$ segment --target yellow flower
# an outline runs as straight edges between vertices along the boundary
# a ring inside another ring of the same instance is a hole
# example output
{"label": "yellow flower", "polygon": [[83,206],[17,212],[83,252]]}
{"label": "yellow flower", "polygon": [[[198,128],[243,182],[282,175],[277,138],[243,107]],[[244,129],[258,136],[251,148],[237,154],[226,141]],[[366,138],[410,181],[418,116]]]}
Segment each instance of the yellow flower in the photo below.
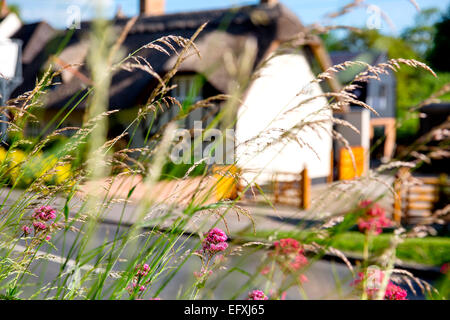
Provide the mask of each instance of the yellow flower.
{"label": "yellow flower", "polygon": [[6,159],[7,151],[0,147],[0,162],[2,162],[3,163]]}
{"label": "yellow flower", "polygon": [[56,166],[55,171],[56,169],[56,173],[54,177],[55,179],[55,184],[61,184],[70,178],[71,172],[71,165],[67,163],[68,164],[60,165]]}
{"label": "yellow flower", "polygon": [[21,169],[21,165],[26,158],[27,157],[25,153],[23,151],[19,150],[12,150],[8,155],[7,162],[8,160],[8,168],[10,168],[11,169],[10,174],[12,181],[15,183],[19,177],[22,171]]}
{"label": "yellow flower", "polygon": [[12,167],[24,161],[27,157],[27,156],[23,151],[19,150],[16,149],[16,150],[11,151],[8,156],[8,160],[12,161],[11,162],[11,166],[9,167]]}

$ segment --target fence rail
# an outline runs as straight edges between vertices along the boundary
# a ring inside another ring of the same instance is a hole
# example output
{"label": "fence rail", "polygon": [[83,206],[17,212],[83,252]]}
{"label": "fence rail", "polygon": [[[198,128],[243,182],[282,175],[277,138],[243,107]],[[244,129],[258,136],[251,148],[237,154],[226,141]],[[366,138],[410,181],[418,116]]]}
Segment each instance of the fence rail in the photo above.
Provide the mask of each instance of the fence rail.
{"label": "fence rail", "polygon": [[446,195],[450,185],[447,175],[443,174],[438,177],[413,177],[408,168],[401,168],[398,172],[393,186],[395,193],[393,208],[393,215],[394,219],[398,224],[402,223],[413,224],[427,224],[433,222],[433,213],[438,209],[441,202],[445,201]]}
{"label": "fence rail", "polygon": [[311,180],[308,173],[308,169],[305,168],[297,174],[294,173],[278,172],[273,173],[269,182],[264,185],[257,185],[257,186],[245,191],[245,187],[241,180],[237,187],[237,188],[242,200],[248,202],[267,202],[268,200],[274,204],[283,204],[296,206],[304,210],[308,209],[310,205],[310,198]]}

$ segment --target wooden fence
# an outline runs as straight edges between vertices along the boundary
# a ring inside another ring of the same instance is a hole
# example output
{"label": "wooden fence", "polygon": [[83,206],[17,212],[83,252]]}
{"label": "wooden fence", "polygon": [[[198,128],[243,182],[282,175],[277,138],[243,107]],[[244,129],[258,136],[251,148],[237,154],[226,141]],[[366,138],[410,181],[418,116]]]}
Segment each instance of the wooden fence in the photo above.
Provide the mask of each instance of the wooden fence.
{"label": "wooden fence", "polygon": [[310,204],[310,198],[311,180],[309,177],[307,167],[297,174],[280,172],[274,172],[270,181],[270,182],[263,186],[257,186],[247,190],[244,193],[244,186],[239,184],[238,188],[242,200],[248,202],[267,202],[268,200],[274,204],[282,204],[296,206],[304,210],[309,208]]}
{"label": "wooden fence", "polygon": [[433,222],[433,212],[437,210],[439,203],[443,201],[450,184],[447,175],[443,174],[438,177],[413,177],[410,173],[408,168],[401,168],[397,175],[393,186],[395,193],[393,208],[393,213],[394,219],[397,223],[416,224],[427,224]]}

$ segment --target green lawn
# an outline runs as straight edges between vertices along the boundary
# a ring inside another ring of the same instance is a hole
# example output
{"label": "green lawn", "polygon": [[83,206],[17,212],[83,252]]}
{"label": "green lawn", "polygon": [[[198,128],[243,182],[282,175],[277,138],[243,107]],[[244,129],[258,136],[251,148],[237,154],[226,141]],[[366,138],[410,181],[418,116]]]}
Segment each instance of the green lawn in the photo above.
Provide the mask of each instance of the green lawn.
{"label": "green lawn", "polygon": [[[428,237],[422,238],[407,239],[397,247],[397,257],[401,260],[434,266],[440,266],[445,263],[450,261],[450,237]],[[364,235],[358,232],[346,232],[336,236],[331,245],[340,250],[355,253],[363,253]],[[275,232],[267,231],[258,231],[253,237],[260,239],[266,239],[270,236],[277,239],[286,238],[293,238],[303,242],[308,238],[307,242],[312,240],[320,244],[324,240],[316,239],[307,231],[289,231],[285,232],[281,231]],[[391,234],[380,234],[374,238],[371,247],[371,252],[378,252],[388,247],[389,245]]]}

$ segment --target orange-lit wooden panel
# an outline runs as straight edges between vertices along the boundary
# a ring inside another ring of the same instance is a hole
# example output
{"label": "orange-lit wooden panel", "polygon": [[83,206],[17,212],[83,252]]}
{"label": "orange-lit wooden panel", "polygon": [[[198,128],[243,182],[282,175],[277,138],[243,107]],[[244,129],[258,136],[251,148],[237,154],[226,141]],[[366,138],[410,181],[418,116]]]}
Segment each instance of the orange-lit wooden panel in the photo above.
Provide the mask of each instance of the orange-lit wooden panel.
{"label": "orange-lit wooden panel", "polygon": [[340,149],[339,166],[339,180],[351,180],[356,177],[360,177],[364,173],[365,159],[365,152],[364,147],[358,146],[356,147],[351,147],[354,156],[356,167],[356,173],[354,167],[351,155],[348,149],[344,148]]}

